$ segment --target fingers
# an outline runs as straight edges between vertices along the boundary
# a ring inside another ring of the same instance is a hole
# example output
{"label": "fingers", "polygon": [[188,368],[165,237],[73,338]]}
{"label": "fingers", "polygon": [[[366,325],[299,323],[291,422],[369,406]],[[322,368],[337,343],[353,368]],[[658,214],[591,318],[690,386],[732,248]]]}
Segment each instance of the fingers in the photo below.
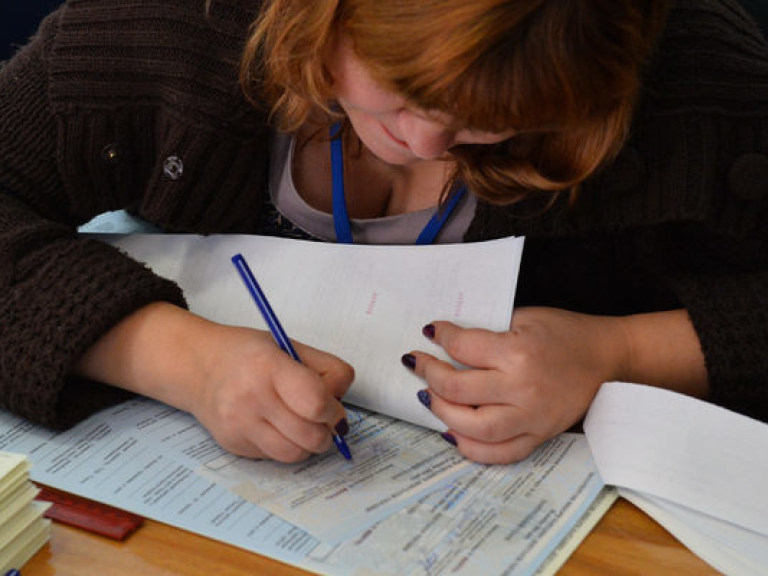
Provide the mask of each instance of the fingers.
{"label": "fingers", "polygon": [[446,351],[450,357],[462,364],[478,368],[489,369],[495,367],[493,359],[503,357],[504,351],[503,347],[504,343],[502,334],[483,329],[476,329],[462,328],[450,322],[437,321],[430,324],[423,329],[423,333]]}
{"label": "fingers", "polygon": [[423,330],[426,336],[445,349],[452,359],[470,368],[464,370],[424,352],[412,352],[402,361],[428,384],[428,388],[419,392],[419,399],[450,429],[443,437],[456,446],[460,453],[472,460],[489,464],[514,462],[524,459],[547,438],[538,433],[540,427],[533,413],[516,403],[516,388],[510,384],[514,380],[500,368],[500,360],[510,353],[502,347],[506,344],[501,334],[479,329],[464,329],[448,322],[435,322]]}
{"label": "fingers", "polygon": [[253,441],[244,436],[239,436],[234,442],[218,441],[223,447],[234,454],[248,458],[261,459],[265,458],[287,463],[299,462],[307,458],[311,453],[292,442],[268,422],[263,420],[251,427]]}
{"label": "fingers", "polygon": [[307,347],[305,351],[309,362],[325,362],[327,370],[322,376],[317,373],[307,364],[299,364],[287,356],[276,363],[272,376],[275,392],[285,406],[298,417],[310,423],[325,424],[333,429],[344,424],[340,423],[346,419],[344,407],[339,400],[351,382],[353,373],[350,367],[337,359],[336,366],[331,366],[332,362],[320,358]]}
{"label": "fingers", "polygon": [[313,453],[325,453],[332,445],[331,430],[343,436],[348,430],[344,408],[339,400],[353,381],[354,371],[347,363],[331,355],[300,344],[295,344],[301,363],[280,349],[269,332],[222,325],[217,327],[219,338],[212,339],[217,343],[202,360],[204,370],[190,402],[191,411],[224,448],[240,455],[255,458],[267,457],[286,462],[301,460]]}
{"label": "fingers", "polygon": [[348,363],[333,355],[309,346],[294,342],[295,347],[303,363],[319,375],[331,395],[338,399],[342,398],[353,381],[355,375],[353,367]]}
{"label": "fingers", "polygon": [[444,423],[452,430],[465,437],[480,441],[493,443],[504,442],[523,434],[531,432],[532,428],[531,420],[528,415],[518,408],[506,405],[485,405],[477,407],[451,403],[431,391],[426,391],[429,396],[430,410]]}
{"label": "fingers", "polygon": [[474,405],[502,403],[505,399],[504,395],[505,389],[501,382],[502,374],[494,370],[466,370],[458,369],[451,364],[424,353],[414,352],[409,355],[413,358],[412,370],[429,384],[430,388],[436,392],[442,397],[456,404]]}
{"label": "fingers", "polygon": [[442,436],[453,442],[461,454],[474,461],[485,464],[503,464],[521,461],[530,455],[536,447],[540,445],[545,439],[531,434],[523,434],[508,441],[497,443],[487,443],[464,437],[451,430]]}
{"label": "fingers", "polygon": [[502,388],[499,375],[492,371],[470,370],[458,370],[449,364],[428,355],[416,353],[414,371],[428,382],[429,388],[419,392],[419,400],[442,421],[454,431],[469,439],[492,443],[505,442],[529,432],[535,428],[536,424],[530,412],[516,405],[503,402],[499,392]]}
{"label": "fingers", "polygon": [[242,456],[257,458],[268,458],[284,462],[295,462],[304,459],[312,453],[323,453],[331,447],[330,432],[326,423],[311,422],[294,412],[277,393],[275,389],[261,391],[258,397],[240,398],[221,407],[217,415],[216,439],[225,449]]}
{"label": "fingers", "polygon": [[[268,384],[251,389],[240,402],[232,401],[226,403],[228,414],[220,414],[219,421],[225,422],[223,436],[231,438],[229,442],[218,440],[229,450],[246,457],[264,457],[284,462],[297,462],[314,453],[324,453],[332,446],[331,431],[344,435],[349,431],[344,407],[336,397],[344,394],[353,377],[353,371],[347,364],[332,356],[314,351],[310,348],[297,346],[301,358],[309,361],[305,364],[299,363],[283,352],[275,349],[271,361],[258,372],[259,380]],[[317,365],[322,373],[315,372]]]}

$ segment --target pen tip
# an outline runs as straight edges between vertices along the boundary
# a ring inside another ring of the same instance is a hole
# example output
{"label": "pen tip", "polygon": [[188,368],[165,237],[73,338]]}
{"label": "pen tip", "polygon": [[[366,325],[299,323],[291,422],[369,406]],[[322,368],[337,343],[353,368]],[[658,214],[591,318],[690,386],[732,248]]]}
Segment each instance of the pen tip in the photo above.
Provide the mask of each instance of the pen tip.
{"label": "pen tip", "polygon": [[351,461],[352,459],[352,455],[350,450],[344,439],[338,435],[333,435],[333,440],[338,450],[343,456],[346,460]]}

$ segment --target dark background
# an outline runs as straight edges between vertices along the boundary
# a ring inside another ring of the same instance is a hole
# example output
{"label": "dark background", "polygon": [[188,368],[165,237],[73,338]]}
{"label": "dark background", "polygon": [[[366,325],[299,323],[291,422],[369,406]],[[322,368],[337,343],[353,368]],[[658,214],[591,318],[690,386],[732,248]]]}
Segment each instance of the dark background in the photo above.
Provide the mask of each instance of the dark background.
{"label": "dark background", "polygon": [[[21,46],[27,43],[30,36],[34,33],[43,17],[62,3],[63,0],[0,0],[0,61],[7,59]],[[764,34],[768,37],[768,0],[741,0],[742,3],[755,18],[761,26]]]}
{"label": "dark background", "polygon": [[0,0],[0,61],[8,59],[19,47],[25,45],[30,37],[36,30],[41,20],[63,2],[63,0]]}
{"label": "dark background", "polygon": [[748,10],[757,21],[761,28],[764,36],[768,37],[768,0],[741,0],[742,5]]}

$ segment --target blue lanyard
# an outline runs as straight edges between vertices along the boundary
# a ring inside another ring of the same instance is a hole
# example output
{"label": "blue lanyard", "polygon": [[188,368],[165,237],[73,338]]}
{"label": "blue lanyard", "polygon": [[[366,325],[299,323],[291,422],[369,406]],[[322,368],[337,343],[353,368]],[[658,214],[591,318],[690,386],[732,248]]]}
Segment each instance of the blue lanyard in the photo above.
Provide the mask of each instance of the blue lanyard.
{"label": "blue lanyard", "polygon": [[[337,243],[353,244],[353,240],[345,195],[343,167],[343,150],[340,125],[336,123],[331,129],[332,192],[332,206],[336,239]],[[419,235],[415,244],[420,245],[432,244],[460,201],[467,194],[466,186],[462,185],[451,192],[447,203],[442,210],[438,209],[431,218]]]}

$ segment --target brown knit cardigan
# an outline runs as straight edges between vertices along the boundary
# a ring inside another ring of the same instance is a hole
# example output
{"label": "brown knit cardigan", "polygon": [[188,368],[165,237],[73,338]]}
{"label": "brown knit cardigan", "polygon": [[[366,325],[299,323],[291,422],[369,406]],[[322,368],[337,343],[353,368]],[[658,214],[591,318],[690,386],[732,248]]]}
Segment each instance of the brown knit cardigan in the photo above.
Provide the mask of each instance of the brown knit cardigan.
{"label": "brown knit cardigan", "polygon": [[[166,230],[180,232],[256,232],[267,177],[269,136],[264,112],[246,104],[237,85],[237,64],[247,29],[259,6],[255,0],[215,0],[207,17],[203,0],[72,0],[45,21],[37,37],[0,71],[0,406],[55,428],[66,426],[125,396],[114,388],[67,375],[76,359],[111,326],[142,305],[159,300],[185,305],[179,288],[102,243],[78,236],[76,227],[105,210],[129,209]],[[587,183],[573,208],[562,199],[543,214],[535,199],[506,209],[480,203],[466,238],[469,242],[512,234],[527,237],[517,305],[540,304],[599,314],[623,314],[686,307],[702,343],[711,382],[711,400],[768,421],[768,112],[768,47],[754,24],[732,0],[678,0],[649,69],[630,140],[614,163]]]}

